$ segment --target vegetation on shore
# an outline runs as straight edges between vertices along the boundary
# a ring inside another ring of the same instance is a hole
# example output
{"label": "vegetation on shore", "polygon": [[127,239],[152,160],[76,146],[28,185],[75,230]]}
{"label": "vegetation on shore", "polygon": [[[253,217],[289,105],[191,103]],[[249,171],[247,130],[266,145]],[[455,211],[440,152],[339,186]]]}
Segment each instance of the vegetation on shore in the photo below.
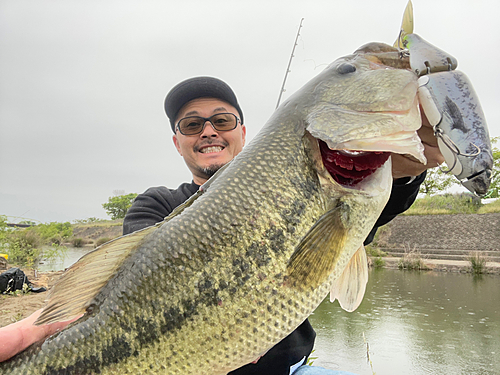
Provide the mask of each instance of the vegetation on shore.
{"label": "vegetation on shore", "polygon": [[0,252],[8,254],[10,263],[30,267],[35,267],[42,258],[49,259],[53,259],[63,255],[66,249],[62,244],[73,235],[73,228],[69,222],[61,223],[54,222],[50,223],[39,224],[35,226],[20,229],[12,228],[7,225],[7,217],[0,215]]}
{"label": "vegetation on shore", "polygon": [[[7,225],[7,217],[0,215],[0,253],[7,254],[9,263],[20,267],[37,268],[38,263],[42,260],[52,260],[64,256],[67,250],[67,246],[80,247],[86,245],[94,245],[94,247],[108,241],[116,236],[116,230],[112,231],[114,236],[110,238],[110,229],[119,227],[118,231],[121,235],[122,220],[114,220],[114,221],[91,218],[83,220],[75,220],[73,224],[66,222],[55,222],[39,224],[29,223],[33,226],[27,228],[11,227]],[[80,234],[89,233],[84,237]]]}
{"label": "vegetation on shore", "polygon": [[485,271],[487,260],[487,259],[484,255],[477,251],[470,253],[467,259],[468,260],[471,272],[476,275],[483,274]]}
{"label": "vegetation on shore", "polygon": [[469,193],[463,193],[461,194],[448,194],[428,196],[418,199],[415,202],[403,215],[431,215],[454,214],[475,214],[500,213],[500,199],[488,204],[483,204],[479,198]]}
{"label": "vegetation on shore", "polygon": [[427,270],[430,268],[425,265],[422,254],[416,247],[410,248],[410,245],[405,245],[405,253],[400,259],[398,263],[398,268],[406,270]]}
{"label": "vegetation on shore", "polygon": [[[0,253],[5,253],[9,255],[9,263],[29,267],[36,267],[39,261],[43,259],[50,260],[64,255],[66,249],[65,244],[77,247],[88,245],[98,246],[112,239],[121,234],[121,230],[110,231],[114,227],[121,227],[123,223],[122,219],[108,220],[93,218],[81,220],[74,220],[72,224],[68,222],[62,223],[54,222],[34,225],[28,228],[14,228],[7,226],[7,216],[0,216]],[[500,200],[487,204],[482,204],[480,199],[468,193],[448,194],[429,196],[418,199],[404,215],[472,214],[500,213]],[[386,264],[382,258],[387,255],[379,249],[387,247],[386,239],[390,234],[390,226],[382,226],[378,231],[373,242],[366,247],[367,253],[371,260],[371,267],[382,267]],[[414,252],[408,251],[408,255],[402,260],[401,269],[422,268]],[[475,256],[469,258],[472,272],[481,273],[484,268],[485,262]],[[132,202],[128,198],[128,203]]]}

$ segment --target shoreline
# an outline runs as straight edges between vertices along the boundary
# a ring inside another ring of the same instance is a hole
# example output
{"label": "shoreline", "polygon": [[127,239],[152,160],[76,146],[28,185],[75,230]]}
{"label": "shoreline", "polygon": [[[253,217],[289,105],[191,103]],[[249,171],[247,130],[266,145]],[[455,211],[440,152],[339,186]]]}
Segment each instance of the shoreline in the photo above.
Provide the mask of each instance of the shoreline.
{"label": "shoreline", "polygon": [[[422,271],[446,272],[465,273],[472,273],[470,267],[470,261],[451,260],[431,259],[423,258],[422,261],[428,268],[427,270],[419,270]],[[484,272],[482,274],[496,275],[500,275],[500,263],[496,262],[487,262],[485,266]],[[394,269],[398,269],[398,263],[401,258],[399,257],[392,257],[389,256],[380,258],[384,260],[385,264],[382,268]]]}

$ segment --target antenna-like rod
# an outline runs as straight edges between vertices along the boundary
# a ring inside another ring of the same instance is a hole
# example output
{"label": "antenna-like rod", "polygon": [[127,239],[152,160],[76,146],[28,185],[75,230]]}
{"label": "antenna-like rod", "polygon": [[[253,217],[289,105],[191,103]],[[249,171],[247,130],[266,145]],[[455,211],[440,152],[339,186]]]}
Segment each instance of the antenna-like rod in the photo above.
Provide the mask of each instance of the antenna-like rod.
{"label": "antenna-like rod", "polygon": [[295,47],[297,46],[297,41],[300,34],[300,30],[302,26],[302,22],[304,18],[302,18],[299,26],[294,44],[292,51],[287,68],[282,86],[280,92],[276,108],[278,108],[282,95],[285,90],[285,85],[288,74],[290,72],[290,68],[292,59],[294,56]]}

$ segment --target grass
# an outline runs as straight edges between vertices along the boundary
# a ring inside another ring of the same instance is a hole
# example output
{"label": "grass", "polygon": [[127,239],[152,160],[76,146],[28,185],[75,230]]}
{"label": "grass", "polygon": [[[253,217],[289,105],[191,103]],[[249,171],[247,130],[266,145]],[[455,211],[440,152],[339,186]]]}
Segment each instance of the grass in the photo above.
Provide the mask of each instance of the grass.
{"label": "grass", "polygon": [[408,270],[426,270],[429,268],[423,263],[423,258],[421,253],[415,246],[411,249],[409,245],[405,245],[405,254],[401,258],[398,263],[398,268]]}
{"label": "grass", "polygon": [[477,251],[473,251],[475,252],[471,252],[467,258],[467,261],[468,259],[471,270],[471,272],[476,275],[484,273],[487,261],[487,259],[484,255]]}
{"label": "grass", "polygon": [[491,203],[484,205],[479,208],[477,213],[479,214],[483,214],[500,213],[500,199],[497,199],[497,200]]}
{"label": "grass", "polygon": [[413,205],[402,215],[429,215],[452,214],[464,214],[487,213],[485,212],[480,212],[481,208],[493,205],[493,206],[487,210],[493,210],[493,212],[500,212],[500,204],[494,205],[499,201],[485,205],[482,204],[480,198],[474,196],[468,193],[464,193],[460,194],[448,194],[429,196],[423,198],[417,199]]}
{"label": "grass", "polygon": [[377,247],[370,244],[366,246],[366,252],[368,256],[373,257],[383,257],[387,256],[387,253],[381,250]]}
{"label": "grass", "polygon": [[368,260],[369,267],[377,268],[381,268],[385,266],[385,262],[382,257],[388,256],[386,252],[382,251],[377,247],[370,244],[370,245],[366,246],[366,252],[369,259]]}

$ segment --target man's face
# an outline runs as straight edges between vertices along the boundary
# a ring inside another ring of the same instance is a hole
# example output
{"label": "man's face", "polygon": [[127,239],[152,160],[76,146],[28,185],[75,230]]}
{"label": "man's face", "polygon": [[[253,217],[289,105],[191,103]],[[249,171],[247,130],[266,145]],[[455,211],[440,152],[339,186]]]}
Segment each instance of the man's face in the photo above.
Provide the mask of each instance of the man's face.
{"label": "man's face", "polygon": [[[242,150],[245,142],[246,129],[244,125],[238,124],[236,128],[230,131],[217,132],[208,121],[200,134],[188,136],[181,134],[177,129],[173,139],[174,143],[178,151],[185,161],[188,167],[192,173],[194,182],[200,185],[210,178],[217,170],[230,161]],[[240,115],[236,109],[228,103],[218,99],[212,98],[198,98],[189,102],[182,107],[177,116],[176,123],[182,118],[190,116],[198,116],[206,118],[218,113],[234,113],[239,119]]]}

